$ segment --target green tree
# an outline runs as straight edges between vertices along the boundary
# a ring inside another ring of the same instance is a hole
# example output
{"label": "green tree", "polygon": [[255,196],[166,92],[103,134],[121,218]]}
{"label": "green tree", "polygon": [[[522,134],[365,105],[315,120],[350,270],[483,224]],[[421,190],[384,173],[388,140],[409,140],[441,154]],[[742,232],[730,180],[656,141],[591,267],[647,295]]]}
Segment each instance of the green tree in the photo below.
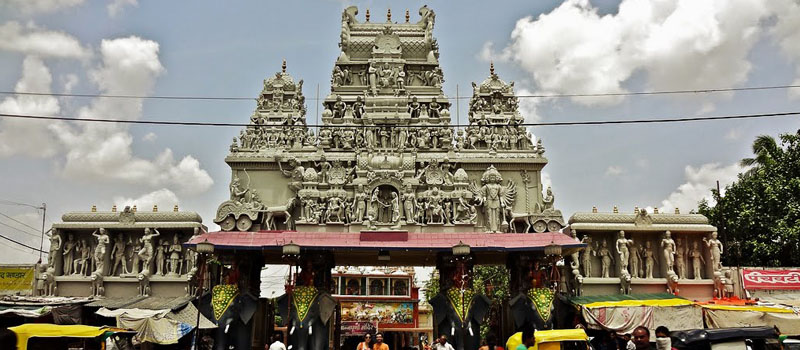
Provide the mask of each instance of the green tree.
{"label": "green tree", "polygon": [[780,143],[772,137],[763,135],[756,138],[753,144],[754,157],[742,159],[741,164],[752,167],[743,174],[739,174],[737,181],[727,186],[723,197],[717,190],[711,190],[716,204],[712,207],[706,200],[700,203],[699,212],[709,218],[711,224],[716,226],[720,231],[726,251],[723,257],[723,263],[730,266],[800,266],[800,132],[793,134],[789,133],[780,135]]}

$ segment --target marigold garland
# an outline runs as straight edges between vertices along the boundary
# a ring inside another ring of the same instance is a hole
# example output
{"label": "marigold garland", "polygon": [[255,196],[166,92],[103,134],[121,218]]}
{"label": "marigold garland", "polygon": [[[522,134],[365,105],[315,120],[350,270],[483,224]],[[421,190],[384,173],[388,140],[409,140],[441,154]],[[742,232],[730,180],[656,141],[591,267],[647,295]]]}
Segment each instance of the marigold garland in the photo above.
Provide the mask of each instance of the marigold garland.
{"label": "marigold garland", "polygon": [[446,294],[449,301],[454,308],[458,316],[463,323],[468,313],[472,301],[475,294],[471,289],[466,289],[450,288]]}
{"label": "marigold garland", "polygon": [[213,287],[212,294],[212,299],[211,303],[215,319],[219,320],[238,294],[238,285],[218,285]]}
{"label": "marigold garland", "polygon": [[533,304],[535,309],[540,315],[543,321],[547,321],[551,317],[552,304],[554,300],[555,295],[553,291],[547,288],[533,288],[528,291],[527,295]]}

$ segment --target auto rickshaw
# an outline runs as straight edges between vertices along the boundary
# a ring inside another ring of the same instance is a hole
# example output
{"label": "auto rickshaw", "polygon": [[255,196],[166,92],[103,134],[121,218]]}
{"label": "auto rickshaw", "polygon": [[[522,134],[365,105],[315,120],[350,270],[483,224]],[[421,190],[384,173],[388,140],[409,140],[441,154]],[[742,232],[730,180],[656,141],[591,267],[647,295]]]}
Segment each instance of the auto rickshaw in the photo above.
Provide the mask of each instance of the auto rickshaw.
{"label": "auto rickshaw", "polygon": [[109,327],[98,327],[82,325],[73,325],[37,324],[33,323],[7,328],[16,335],[16,350],[66,350],[70,349],[93,350],[133,350],[132,338],[137,332],[124,329]]}
{"label": "auto rickshaw", "polygon": [[680,350],[728,350],[732,349],[763,350],[776,350],[780,349],[779,338],[779,332],[773,327],[743,327],[737,328],[700,329],[683,331],[674,331],[669,334],[672,340],[672,346]]}
{"label": "auto rickshaw", "polygon": [[[588,337],[584,329],[557,329],[555,330],[547,330],[537,331],[534,333],[535,341],[535,345],[528,350],[590,350],[591,348],[588,341]],[[518,345],[522,343],[522,332],[517,332],[508,339],[506,346],[506,350],[514,350]]]}

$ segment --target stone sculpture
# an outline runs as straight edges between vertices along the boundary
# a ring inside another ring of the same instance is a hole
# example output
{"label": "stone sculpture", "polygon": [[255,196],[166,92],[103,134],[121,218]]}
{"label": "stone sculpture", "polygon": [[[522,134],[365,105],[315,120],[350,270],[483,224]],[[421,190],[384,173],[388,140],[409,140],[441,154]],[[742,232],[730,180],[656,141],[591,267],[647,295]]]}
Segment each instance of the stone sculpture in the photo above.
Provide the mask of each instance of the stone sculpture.
{"label": "stone sculpture", "polygon": [[86,276],[89,268],[89,263],[91,255],[91,247],[85,239],[80,242],[80,247],[76,246],[76,250],[78,250],[80,255],[73,263],[73,273],[71,274],[77,275]]}
{"label": "stone sculpture", "polygon": [[630,244],[629,271],[633,279],[634,278],[641,278],[643,273],[642,264],[642,248],[640,244],[634,244],[632,239]]}
{"label": "stone sculpture", "polygon": [[680,279],[688,279],[687,270],[687,260],[686,262],[687,254],[687,248],[683,238],[678,237],[676,241],[675,264],[677,270],[677,274]]}
{"label": "stone sculpture", "polygon": [[63,275],[70,275],[72,272],[73,255],[75,250],[76,244],[73,233],[69,233],[66,240],[63,244],[62,261],[63,259]]}
{"label": "stone sculpture", "polygon": [[55,266],[55,260],[58,253],[62,247],[62,240],[61,236],[58,231],[54,229],[51,234],[50,239],[50,245],[48,259],[48,266]]}
{"label": "stone sculpture", "polygon": [[145,269],[140,273],[136,276],[139,282],[139,284],[137,289],[140,296],[148,296],[151,294],[150,281],[150,277],[151,275],[149,271]]}
{"label": "stone sculpture", "polygon": [[153,238],[159,236],[160,232],[156,229],[145,228],[144,233],[141,239],[142,244],[142,248],[137,253],[139,257],[142,262],[142,272],[151,272],[152,265],[152,261],[154,256]]}
{"label": "stone sculpture", "polygon": [[607,241],[603,240],[600,245],[596,252],[597,256],[599,256],[601,260],[601,274],[603,278],[610,278],[610,266],[612,262],[610,250],[609,251]]}
{"label": "stone sculpture", "polygon": [[105,257],[107,249],[107,245],[110,243],[110,239],[105,229],[101,228],[91,234],[96,237],[97,241],[97,245],[94,252],[94,264],[95,272],[101,276],[105,273],[104,269]]}
{"label": "stone sculpture", "polygon": [[91,288],[90,288],[92,296],[97,296],[99,297],[104,296],[104,287],[103,283],[104,279],[103,274],[101,270],[95,270],[91,276]]}
{"label": "stone sculpture", "polygon": [[703,241],[708,248],[711,259],[711,263],[713,271],[718,271],[722,270],[721,257],[723,251],[723,247],[721,241],[717,239],[717,232],[715,231],[711,233],[710,238],[703,237]]}
{"label": "stone sculpture", "polygon": [[702,268],[705,264],[705,260],[700,249],[699,250],[699,245],[697,241],[692,242],[692,247],[689,253],[689,257],[692,259],[693,271],[693,278],[696,280],[702,279]]}
{"label": "stone sculpture", "polygon": [[646,241],[644,251],[643,257],[645,270],[645,278],[650,279],[654,278],[653,275],[654,265],[658,262],[655,258],[655,253],[653,249],[650,241]]}
{"label": "stone sculpture", "polygon": [[121,264],[122,270],[119,274],[124,274],[128,272],[127,262],[125,254],[126,252],[126,248],[123,235],[119,234],[114,240],[114,243],[112,247],[111,254],[114,260],[113,263],[112,268],[109,274],[112,276],[117,275],[117,270]]}
{"label": "stone sculpture", "polygon": [[166,252],[170,253],[169,260],[169,275],[179,275],[181,270],[181,255],[183,248],[180,243],[179,238],[176,233],[173,237],[173,244],[169,245]]}
{"label": "stone sculpture", "polygon": [[46,296],[55,296],[57,293],[57,287],[55,277],[55,271],[54,267],[49,267],[41,266],[39,271],[42,271],[39,276],[39,280],[37,283],[37,288],[39,291],[39,295]]}
{"label": "stone sculpture", "polygon": [[505,216],[506,208],[512,206],[516,196],[516,189],[514,183],[509,181],[507,186],[502,186],[502,177],[494,166],[490,166],[484,173],[481,179],[483,186],[478,189],[474,189],[473,192],[477,198],[478,205],[483,207],[487,232],[498,233],[507,224]]}
{"label": "stone sculpture", "polygon": [[663,253],[665,262],[665,266],[667,269],[667,271],[674,271],[673,266],[674,266],[675,252],[675,243],[671,236],[671,232],[666,230],[664,237],[661,242],[661,248],[663,249]]}
{"label": "stone sculpture", "polygon": [[592,239],[589,235],[582,237],[581,243],[586,244],[586,248],[583,250],[582,257],[582,261],[581,261],[584,273],[582,274],[586,277],[592,277],[592,257],[596,255],[592,245]]}
{"label": "stone sculpture", "polygon": [[628,271],[628,266],[630,257],[630,253],[629,246],[633,244],[633,241],[625,238],[625,231],[619,231],[619,237],[616,242],[616,248],[621,271]]}
{"label": "stone sculpture", "polygon": [[165,257],[166,251],[168,248],[168,243],[163,239],[158,241],[155,254],[155,260],[156,266],[155,271],[156,275],[163,276],[165,271],[165,265],[166,261]]}

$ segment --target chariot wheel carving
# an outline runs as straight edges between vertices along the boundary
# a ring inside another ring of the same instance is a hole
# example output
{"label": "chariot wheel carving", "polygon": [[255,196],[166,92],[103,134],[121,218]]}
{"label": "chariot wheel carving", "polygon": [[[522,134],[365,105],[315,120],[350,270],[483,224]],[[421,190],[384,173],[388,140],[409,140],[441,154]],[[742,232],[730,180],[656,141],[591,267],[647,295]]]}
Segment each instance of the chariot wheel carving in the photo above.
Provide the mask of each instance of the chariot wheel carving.
{"label": "chariot wheel carving", "polygon": [[551,221],[547,226],[549,232],[558,232],[562,227],[559,223],[555,221]]}
{"label": "chariot wheel carving", "polygon": [[232,215],[228,215],[220,224],[220,228],[224,231],[229,231],[233,230],[236,226],[236,221]]}
{"label": "chariot wheel carving", "polygon": [[240,231],[248,231],[252,226],[252,220],[246,215],[241,215],[237,221],[236,219],[236,228]]}
{"label": "chariot wheel carving", "polygon": [[544,221],[538,220],[540,221],[536,221],[533,225],[533,230],[538,233],[541,233],[546,231],[548,227],[548,226]]}

